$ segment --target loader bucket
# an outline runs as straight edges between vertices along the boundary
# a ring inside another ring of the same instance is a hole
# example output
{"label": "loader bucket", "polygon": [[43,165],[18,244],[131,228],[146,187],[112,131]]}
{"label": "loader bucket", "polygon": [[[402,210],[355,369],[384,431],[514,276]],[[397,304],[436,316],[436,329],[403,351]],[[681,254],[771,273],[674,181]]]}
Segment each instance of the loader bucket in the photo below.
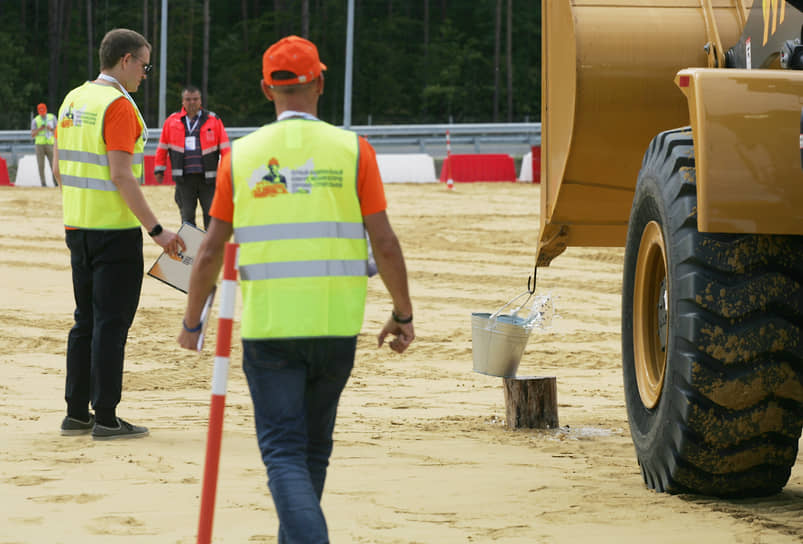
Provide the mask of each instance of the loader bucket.
{"label": "loader bucket", "polygon": [[542,122],[541,221],[536,266],[546,266],[568,246],[624,247],[630,208],[642,158],[650,141],[658,132],[687,125],[690,120],[686,100],[673,81],[678,70],[689,67],[704,67],[709,64],[704,48],[712,32],[706,21],[705,8],[713,19],[722,43],[733,44],[738,40],[750,2],[745,5],[736,0],[542,0]]}

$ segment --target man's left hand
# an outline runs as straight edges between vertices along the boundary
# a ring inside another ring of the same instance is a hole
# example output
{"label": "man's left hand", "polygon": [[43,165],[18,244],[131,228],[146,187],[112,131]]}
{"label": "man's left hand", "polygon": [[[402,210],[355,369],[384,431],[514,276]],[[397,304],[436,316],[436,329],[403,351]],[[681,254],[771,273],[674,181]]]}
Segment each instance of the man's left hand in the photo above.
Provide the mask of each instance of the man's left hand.
{"label": "man's left hand", "polygon": [[186,251],[186,245],[178,234],[168,230],[163,230],[161,233],[153,238],[156,243],[161,246],[168,255],[175,258],[180,252]]}
{"label": "man's left hand", "polygon": [[178,342],[181,347],[194,351],[197,351],[197,345],[199,336],[202,331],[192,332],[188,331],[182,324],[182,329],[178,337]]}

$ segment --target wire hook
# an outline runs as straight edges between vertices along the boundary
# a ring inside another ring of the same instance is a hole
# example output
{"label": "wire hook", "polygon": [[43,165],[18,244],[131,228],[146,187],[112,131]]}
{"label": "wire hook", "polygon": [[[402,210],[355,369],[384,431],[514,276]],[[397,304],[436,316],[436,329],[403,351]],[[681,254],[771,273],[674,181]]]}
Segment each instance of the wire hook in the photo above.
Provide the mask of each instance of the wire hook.
{"label": "wire hook", "polygon": [[[535,293],[536,286],[536,282],[537,266],[534,266],[533,274],[529,277],[528,278],[528,283],[527,285],[529,294],[531,294],[531,295]],[[532,282],[532,287],[531,284],[531,280]]]}

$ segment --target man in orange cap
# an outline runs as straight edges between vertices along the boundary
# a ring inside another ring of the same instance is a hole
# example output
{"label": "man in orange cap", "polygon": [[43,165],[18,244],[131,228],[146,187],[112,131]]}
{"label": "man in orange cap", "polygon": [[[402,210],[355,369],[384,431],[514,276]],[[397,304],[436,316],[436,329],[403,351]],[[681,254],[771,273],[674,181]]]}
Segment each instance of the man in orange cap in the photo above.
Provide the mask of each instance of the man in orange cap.
{"label": "man in orange cap", "polygon": [[333,443],[332,438],[338,402],[353,367],[358,333],[362,324],[367,287],[368,253],[365,232],[369,234],[378,270],[393,302],[392,311],[378,336],[378,347],[391,334],[390,348],[402,354],[414,339],[412,307],[402,249],[386,215],[386,200],[374,150],[364,138],[321,121],[317,116],[318,100],[324,89],[323,69],[315,44],[294,35],[273,44],[263,55],[262,93],[274,104],[278,120],[234,142],[232,153],[222,158],[211,214],[211,223],[192,270],[187,304],[179,344],[195,350],[202,307],[219,274],[225,242],[233,235],[240,248],[238,262],[243,304],[241,324],[244,369],[253,401],[258,442],[268,475],[268,482],[279,519],[279,543],[329,543],[326,523],[320,504]]}
{"label": "man in orange cap", "polygon": [[[37,105],[38,115],[31,121],[31,137],[35,139],[35,149],[40,179],[42,187],[47,186],[44,166],[46,157],[52,173],[53,169],[54,147],[55,139],[56,117],[52,114],[48,112],[47,107],[43,102]],[[54,177],[54,183],[58,184]]]}

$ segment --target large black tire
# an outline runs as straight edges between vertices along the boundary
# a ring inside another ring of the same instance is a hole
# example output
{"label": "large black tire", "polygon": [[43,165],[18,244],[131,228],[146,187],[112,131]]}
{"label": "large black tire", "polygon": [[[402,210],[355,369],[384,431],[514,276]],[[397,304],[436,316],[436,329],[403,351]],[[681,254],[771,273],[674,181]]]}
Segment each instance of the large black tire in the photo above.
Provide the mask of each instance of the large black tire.
{"label": "large black tire", "polygon": [[698,233],[697,204],[694,150],[689,127],[661,133],[653,140],[643,160],[630,217],[625,256],[622,309],[623,375],[630,430],[646,486],[660,492],[700,494],[723,497],[763,496],[780,491],[787,482],[796,459],[803,420],[803,237]]}

